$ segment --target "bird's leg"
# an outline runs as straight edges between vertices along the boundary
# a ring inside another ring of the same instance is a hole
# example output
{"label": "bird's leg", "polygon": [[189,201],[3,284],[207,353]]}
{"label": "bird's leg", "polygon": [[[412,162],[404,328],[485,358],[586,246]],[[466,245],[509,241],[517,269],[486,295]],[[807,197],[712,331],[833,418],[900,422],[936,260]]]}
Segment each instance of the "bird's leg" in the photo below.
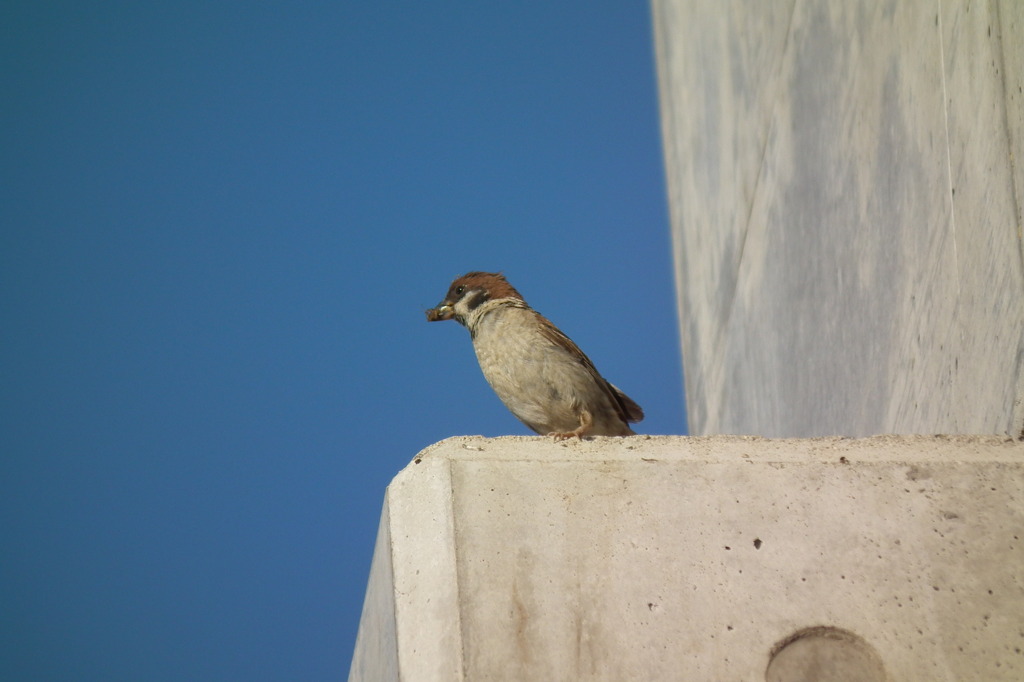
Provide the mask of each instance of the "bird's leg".
{"label": "bird's leg", "polygon": [[593,422],[592,416],[589,411],[584,409],[580,414],[580,426],[573,431],[561,433],[555,432],[548,435],[553,436],[556,441],[563,440],[576,437],[582,440],[583,436],[588,432]]}

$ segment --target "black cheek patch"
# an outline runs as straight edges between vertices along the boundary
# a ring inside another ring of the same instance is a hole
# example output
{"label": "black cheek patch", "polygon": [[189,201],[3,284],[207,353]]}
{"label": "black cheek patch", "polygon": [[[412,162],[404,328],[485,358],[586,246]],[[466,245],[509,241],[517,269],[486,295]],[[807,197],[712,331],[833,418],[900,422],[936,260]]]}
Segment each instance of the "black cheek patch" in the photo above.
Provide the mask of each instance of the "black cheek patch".
{"label": "black cheek patch", "polygon": [[489,298],[486,292],[482,290],[474,290],[467,293],[465,303],[466,308],[471,311],[475,309],[485,302]]}

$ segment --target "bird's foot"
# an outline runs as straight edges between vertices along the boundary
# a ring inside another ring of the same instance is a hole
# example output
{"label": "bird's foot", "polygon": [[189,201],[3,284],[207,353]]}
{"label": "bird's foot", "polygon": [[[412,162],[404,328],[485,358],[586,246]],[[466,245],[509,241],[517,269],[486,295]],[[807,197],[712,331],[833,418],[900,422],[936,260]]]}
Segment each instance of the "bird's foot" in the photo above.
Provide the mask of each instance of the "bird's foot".
{"label": "bird's foot", "polygon": [[566,432],[553,432],[549,434],[555,441],[559,441],[569,439],[575,437],[582,440],[584,436],[589,430],[593,422],[591,414],[587,410],[583,410],[580,415],[580,426],[572,431]]}

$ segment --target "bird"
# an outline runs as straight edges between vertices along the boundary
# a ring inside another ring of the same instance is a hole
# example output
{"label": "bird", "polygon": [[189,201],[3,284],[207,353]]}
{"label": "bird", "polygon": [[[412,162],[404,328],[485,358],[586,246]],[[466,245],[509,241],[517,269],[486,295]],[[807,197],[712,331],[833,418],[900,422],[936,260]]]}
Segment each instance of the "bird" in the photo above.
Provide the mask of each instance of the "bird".
{"label": "bird", "polygon": [[480,367],[488,383],[508,409],[533,432],[560,440],[595,436],[635,436],[629,424],[641,421],[644,415],[640,406],[602,376],[591,361],[568,336],[530,306],[501,273],[473,271],[455,278],[442,302],[426,311],[427,321],[455,320],[468,329]]}

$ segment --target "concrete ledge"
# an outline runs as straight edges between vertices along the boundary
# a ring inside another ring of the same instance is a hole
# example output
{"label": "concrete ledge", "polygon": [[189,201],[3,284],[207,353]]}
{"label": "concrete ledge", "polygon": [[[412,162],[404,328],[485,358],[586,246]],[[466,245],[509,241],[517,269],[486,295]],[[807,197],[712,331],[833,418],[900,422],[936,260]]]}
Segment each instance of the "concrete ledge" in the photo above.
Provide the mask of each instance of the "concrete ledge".
{"label": "concrete ledge", "polygon": [[885,437],[862,439],[774,440],[738,437],[640,437],[557,444],[545,438],[451,438],[422,451],[389,487],[350,680],[761,680],[765,679],[1020,680],[1024,674],[1024,443],[997,437]]}

